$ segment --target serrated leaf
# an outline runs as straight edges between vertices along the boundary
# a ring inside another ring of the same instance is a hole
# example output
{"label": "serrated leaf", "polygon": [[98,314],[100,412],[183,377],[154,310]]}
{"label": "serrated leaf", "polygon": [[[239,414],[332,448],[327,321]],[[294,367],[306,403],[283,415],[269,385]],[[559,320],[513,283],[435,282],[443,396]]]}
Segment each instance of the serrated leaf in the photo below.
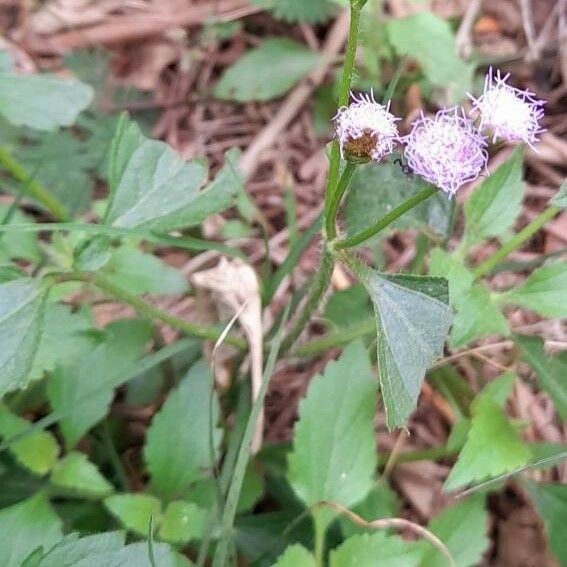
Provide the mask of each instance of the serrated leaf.
{"label": "serrated leaf", "polygon": [[152,516],[155,527],[161,523],[161,504],[159,500],[153,496],[145,494],[118,494],[106,498],[104,501],[105,506],[119,521],[127,530],[142,536],[147,536],[149,529],[150,519]]}
{"label": "serrated leaf", "polygon": [[387,29],[390,43],[400,56],[408,55],[419,62],[425,75],[435,86],[453,86],[457,98],[463,98],[464,93],[469,87],[472,77],[472,67],[468,65],[458,57],[453,34],[449,23],[429,11],[402,18],[388,20]]}
{"label": "serrated leaf", "polygon": [[112,551],[85,558],[77,562],[73,567],[184,567],[189,567],[193,564],[183,556],[174,552],[167,544],[159,543],[154,543],[153,548],[155,563],[151,563],[147,542],[140,542],[131,544],[119,550]]}
{"label": "serrated leaf", "polygon": [[507,399],[511,395],[514,384],[517,378],[516,372],[509,371],[493,379],[486,385],[484,387],[480,395],[489,398],[503,408],[505,407]]}
{"label": "serrated leaf", "polygon": [[[345,222],[349,236],[365,229],[390,212],[393,208],[418,192],[425,188],[426,184],[421,178],[409,176],[403,173],[399,165],[389,162],[377,164],[372,163],[358,166],[351,182],[349,192],[346,199],[345,216]],[[392,228],[404,229],[428,227],[432,232],[445,236],[449,228],[450,212],[450,202],[443,194],[439,193],[413,209],[392,224]]]}
{"label": "serrated leaf", "polygon": [[546,531],[548,536],[550,548],[559,561],[561,565],[567,564],[567,541],[565,537],[565,526],[567,522],[567,486],[563,484],[525,482],[524,485],[527,489],[545,523]]}
{"label": "serrated leaf", "polygon": [[378,339],[378,366],[381,390],[386,412],[387,425],[390,429],[403,426],[415,408],[426,372],[434,360],[442,354],[444,342],[452,319],[452,312],[448,304],[448,282],[442,278],[397,275],[392,277],[366,268],[363,272],[357,274],[368,291],[374,306]]}
{"label": "serrated leaf", "polygon": [[524,444],[498,404],[489,397],[480,395],[472,404],[472,423],[464,446],[444,485],[445,490],[453,490],[467,485],[471,483],[477,483],[512,471],[529,463],[531,459],[531,453],[528,447]]}
{"label": "serrated leaf", "polygon": [[51,508],[45,493],[39,492],[37,494],[24,501],[4,509],[0,510],[0,532],[2,536],[2,545],[0,545],[0,566],[5,567],[19,567],[32,550],[41,546],[45,549],[49,549],[62,537],[61,522]]}
{"label": "serrated leaf", "polygon": [[[8,232],[0,235],[0,263],[8,263],[12,259],[19,259],[28,260],[35,262],[39,261],[41,255],[37,240],[37,235],[32,233],[12,233]],[[0,222],[3,224],[15,224],[28,223],[32,222],[32,218],[22,213],[19,209],[11,210],[9,206],[0,204]]]}
{"label": "serrated leaf", "polygon": [[37,567],[75,567],[76,563],[84,559],[103,554],[111,551],[118,550],[124,547],[124,535],[120,532],[108,532],[79,538],[78,534],[72,534],[68,535],[42,557],[37,564]]}
{"label": "serrated leaf", "polygon": [[151,335],[151,328],[147,322],[133,319],[114,322],[105,329],[104,340],[88,353],[66,365],[60,366],[51,374],[47,383],[47,395],[51,406],[54,411],[63,413],[64,417],[58,422],[68,449],[73,448],[83,435],[105,415],[114,394],[114,388],[120,384],[123,376],[132,372]]}
{"label": "serrated leaf", "polygon": [[[37,431],[10,444],[10,451],[19,463],[32,472],[41,476],[47,474],[53,467],[56,463],[60,448],[54,436],[49,431]],[[9,411],[4,405],[0,405],[0,434],[4,439],[9,439],[28,429],[31,423]]]}
{"label": "serrated leaf", "polygon": [[90,86],[75,80],[61,79],[53,75],[20,75],[8,72],[0,72],[0,113],[10,122],[18,126],[25,126],[41,130],[52,130],[60,126],[69,126],[73,124],[81,111],[88,107],[93,97],[93,92]]}
{"label": "serrated leaf", "polygon": [[316,562],[314,556],[306,549],[302,545],[296,544],[288,546],[283,554],[279,557],[277,561],[272,567],[316,567]]}
{"label": "serrated leaf", "polygon": [[567,382],[565,378],[567,375],[567,363],[563,362],[559,357],[552,357],[548,356],[544,349],[544,340],[538,337],[534,337],[515,335],[514,341],[520,349],[523,360],[529,364],[535,372],[540,386],[551,398],[554,404],[556,410],[563,420],[567,420]]}
{"label": "serrated leaf", "polygon": [[551,199],[550,203],[555,206],[561,208],[567,208],[567,179],[563,181],[563,182],[556,195]]}
{"label": "serrated leaf", "polygon": [[307,2],[304,0],[252,0],[252,4],[258,5],[271,11],[276,18],[291,22],[302,22],[319,23],[327,20],[337,11],[337,5],[329,0],[310,0]]}
{"label": "serrated leaf", "polygon": [[56,464],[50,478],[52,485],[76,495],[80,495],[84,498],[101,498],[108,495],[114,491],[113,486],[109,483],[96,466],[89,460],[85,454],[77,452],[70,452]]}
{"label": "serrated leaf", "polygon": [[534,311],[540,315],[551,318],[562,318],[567,317],[567,303],[565,299],[567,287],[567,262],[556,262],[536,269],[522,285],[501,296],[502,301],[507,304],[518,305]]}
{"label": "serrated leaf", "polygon": [[380,532],[375,533],[356,535],[349,538],[336,549],[329,553],[329,567],[376,567],[380,566],[389,567],[418,567],[420,555],[419,549],[415,543],[406,542],[397,536],[389,536]]}
{"label": "serrated leaf", "polygon": [[354,342],[346,348],[338,360],[327,365],[322,376],[317,376],[311,381],[306,398],[299,405],[299,420],[295,426],[293,448],[289,456],[288,479],[297,496],[308,506],[320,501],[333,501],[348,507],[363,499],[372,486],[376,462],[375,442],[372,424],[376,409],[376,385],[367,352],[361,342]]}
{"label": "serrated leaf", "polygon": [[[488,515],[485,509],[484,496],[476,495],[444,510],[429,523],[428,529],[437,536],[445,544],[458,567],[472,567],[478,565],[490,544],[487,534],[488,524]],[[446,567],[448,559],[429,543],[421,542],[420,546],[425,550],[419,566],[423,567]]]}
{"label": "serrated leaf", "polygon": [[466,220],[465,239],[468,243],[473,244],[491,237],[501,237],[512,228],[520,212],[525,186],[523,182],[523,153],[522,148],[518,147],[507,161],[494,172],[476,189],[465,203],[464,211]]}
{"label": "serrated leaf", "polygon": [[207,176],[207,167],[201,160],[186,162],[169,146],[162,142],[143,138],[135,125],[121,121],[112,147],[110,180],[112,191],[105,218],[105,223],[122,228],[144,227],[149,229],[166,230],[197,225],[210,215],[221,211],[231,206],[243,183],[237,164],[238,150],[230,150],[225,156],[225,166],[209,186],[201,190]]}
{"label": "serrated leaf", "polygon": [[217,98],[241,102],[258,101],[265,101],[277,98],[289,90],[300,80],[314,69],[321,60],[321,56],[317,53],[292,40],[285,38],[274,38],[265,40],[257,47],[245,54],[233,65],[225,71],[214,89],[214,94]]}
{"label": "serrated leaf", "polygon": [[124,246],[114,250],[109,261],[102,271],[105,277],[120,287],[134,294],[150,293],[155,294],[182,294],[188,290],[188,284],[184,275],[178,270],[166,264],[159,258],[151,254],[147,254],[135,248]]}
{"label": "serrated leaf", "polygon": [[497,306],[493,303],[488,289],[481,283],[475,285],[465,294],[455,302],[456,313],[450,335],[451,343],[454,348],[459,348],[478,338],[496,334],[508,335],[508,322]]}
{"label": "serrated leaf", "polygon": [[[209,425],[212,419],[215,455],[217,453],[222,435],[222,431],[217,424],[219,413],[218,403],[215,395],[210,405],[211,377],[209,367],[203,362],[199,362],[192,367],[179,386],[171,391],[163,407],[154,417],[147,434],[144,455],[151,478],[151,487],[166,501],[183,493],[192,483],[201,478],[206,470],[212,468],[209,438]],[[211,404],[213,413],[211,417],[210,409]]]}
{"label": "serrated leaf", "polygon": [[159,532],[159,537],[165,541],[177,544],[186,544],[191,541],[201,539],[204,533],[209,517],[209,511],[199,508],[196,504],[183,501],[173,501],[168,504],[162,517],[161,526]]}
{"label": "serrated leaf", "polygon": [[29,381],[29,375],[39,348],[43,325],[45,306],[46,289],[39,281],[30,279],[19,279],[0,284],[0,343],[2,347],[0,351],[0,397],[6,393],[26,386]]}

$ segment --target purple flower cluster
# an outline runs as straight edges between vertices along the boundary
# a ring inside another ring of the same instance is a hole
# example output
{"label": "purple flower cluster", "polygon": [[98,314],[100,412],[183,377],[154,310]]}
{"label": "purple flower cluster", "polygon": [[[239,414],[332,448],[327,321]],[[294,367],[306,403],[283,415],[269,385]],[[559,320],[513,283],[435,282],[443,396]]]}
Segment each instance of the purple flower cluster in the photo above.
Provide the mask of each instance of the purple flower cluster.
{"label": "purple flower cluster", "polygon": [[499,71],[495,74],[491,68],[486,78],[483,94],[477,99],[472,97],[473,107],[469,116],[463,108],[455,107],[441,110],[433,118],[422,115],[412,123],[410,134],[400,138],[396,126],[398,119],[389,112],[389,105],[383,106],[377,103],[372,95],[352,95],[353,103],[340,109],[334,120],[342,154],[351,157],[366,157],[378,162],[394,151],[395,143],[402,142],[408,167],[413,172],[452,196],[466,183],[475,180],[487,167],[489,137],[493,141],[523,142],[533,147],[542,131],[539,123],[543,117],[543,101],[536,99],[533,93],[517,89],[507,84],[508,76],[502,77]]}

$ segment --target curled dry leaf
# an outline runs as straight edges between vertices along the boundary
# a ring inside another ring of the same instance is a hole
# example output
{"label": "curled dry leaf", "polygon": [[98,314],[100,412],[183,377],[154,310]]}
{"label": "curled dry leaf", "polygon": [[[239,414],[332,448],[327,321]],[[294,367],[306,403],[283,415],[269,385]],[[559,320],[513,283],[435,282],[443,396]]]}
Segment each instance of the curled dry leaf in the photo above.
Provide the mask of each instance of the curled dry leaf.
{"label": "curled dry leaf", "polygon": [[[262,379],[263,355],[263,333],[260,292],[257,277],[252,267],[238,259],[230,261],[223,258],[216,267],[193,274],[192,281],[197,286],[210,289],[218,300],[229,307],[236,315],[243,329],[249,344],[252,386],[252,402],[256,400]],[[255,453],[261,448],[264,419],[264,413],[262,409],[257,425],[252,444],[252,452]]]}

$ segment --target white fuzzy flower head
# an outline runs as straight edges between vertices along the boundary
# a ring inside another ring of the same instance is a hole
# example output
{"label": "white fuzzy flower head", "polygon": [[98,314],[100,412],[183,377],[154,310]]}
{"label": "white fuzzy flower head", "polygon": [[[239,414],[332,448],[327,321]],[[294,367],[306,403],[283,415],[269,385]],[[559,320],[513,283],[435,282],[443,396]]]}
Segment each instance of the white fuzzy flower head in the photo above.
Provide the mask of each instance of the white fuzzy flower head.
{"label": "white fuzzy flower head", "polygon": [[389,104],[384,106],[376,102],[372,93],[355,95],[351,93],[352,103],[348,106],[341,107],[334,118],[337,137],[339,141],[342,156],[379,161],[393,152],[395,144],[398,140],[398,131],[395,123],[400,119],[389,113]]}
{"label": "white fuzzy flower head", "polygon": [[498,69],[495,74],[491,67],[486,77],[483,94],[477,99],[469,95],[473,102],[473,113],[480,115],[480,130],[491,132],[494,143],[499,140],[511,142],[526,142],[531,148],[538,140],[538,135],[544,131],[540,126],[540,122],[544,115],[543,107],[546,102],[536,98],[530,91],[517,89],[506,83],[510,74],[503,77]]}
{"label": "white fuzzy flower head", "polygon": [[410,134],[404,137],[405,148],[404,153],[410,170],[450,195],[453,196],[462,185],[477,178],[486,167],[488,156],[486,150],[487,142],[474,125],[465,115],[463,110],[455,107],[439,111],[435,117],[427,117],[422,114],[413,124]]}

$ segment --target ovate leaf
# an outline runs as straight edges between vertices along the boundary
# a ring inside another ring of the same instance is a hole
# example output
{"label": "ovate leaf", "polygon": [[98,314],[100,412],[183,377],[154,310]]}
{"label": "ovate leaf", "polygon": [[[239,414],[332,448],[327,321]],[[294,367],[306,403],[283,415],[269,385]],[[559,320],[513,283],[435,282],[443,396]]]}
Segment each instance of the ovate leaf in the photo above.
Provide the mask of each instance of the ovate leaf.
{"label": "ovate leaf", "polygon": [[242,102],[271,100],[282,95],[290,89],[301,79],[314,69],[320,61],[320,55],[287,38],[266,39],[256,48],[248,52],[224,73],[214,89],[214,93],[217,98]]}
{"label": "ovate leaf", "polygon": [[20,75],[9,72],[0,72],[0,113],[12,124],[43,130],[51,130],[61,126],[69,126],[73,124],[81,111],[88,107],[93,97],[93,90],[87,85],[76,80],[62,79],[52,75]]}
{"label": "ovate leaf", "polygon": [[550,545],[552,551],[559,561],[561,565],[567,564],[567,541],[565,537],[565,527],[567,523],[567,486],[561,484],[526,482],[525,485],[538,510],[544,521]]}
{"label": "ovate leaf", "polygon": [[42,332],[45,304],[46,289],[38,280],[26,279],[21,279],[0,284],[0,396],[10,391],[25,387],[29,381],[29,375],[37,354]]}
{"label": "ovate leaf", "polygon": [[543,339],[536,337],[532,337],[519,335],[515,335],[514,340],[520,349],[523,360],[531,366],[535,372],[540,386],[550,397],[553,402],[557,412],[563,420],[567,420],[567,363],[562,360],[558,357],[549,357],[545,351]]}
{"label": "ovate leaf", "polygon": [[293,449],[289,456],[289,481],[298,497],[308,506],[320,501],[333,501],[349,507],[365,497],[372,485],[376,465],[375,442],[372,423],[376,408],[376,385],[367,352],[361,342],[355,342],[346,348],[338,361],[328,363],[322,376],[317,376],[311,381],[306,398],[300,403],[299,420],[295,427]]}
{"label": "ovate leaf", "polygon": [[141,494],[118,494],[106,498],[104,502],[106,507],[119,521],[127,530],[142,536],[147,536],[149,530],[150,518],[153,517],[154,525],[159,525],[161,518],[161,504],[159,500],[151,495]]}
{"label": "ovate leaf", "polygon": [[211,375],[208,366],[202,361],[192,367],[178,388],[171,392],[161,410],[155,416],[148,431],[144,455],[151,478],[151,486],[163,499],[170,499],[181,494],[189,485],[202,477],[206,471],[212,467],[209,437],[209,425],[212,419],[213,429],[213,438],[215,453],[218,449],[222,433],[217,424],[219,413],[218,403],[215,396],[210,404]]}
{"label": "ovate leaf", "polygon": [[[40,257],[40,251],[37,240],[37,235],[30,233],[16,232],[12,233],[8,232],[1,235],[0,242],[0,263],[9,263],[8,261],[12,259],[22,259],[37,262]],[[33,222],[33,219],[23,213],[18,209],[11,210],[7,205],[0,204],[0,222],[3,224],[16,224]]]}
{"label": "ovate leaf", "polygon": [[[57,460],[60,448],[54,436],[49,431],[37,431],[10,443],[10,451],[19,463],[32,472],[38,475],[45,475],[53,468]],[[4,405],[0,405],[0,434],[3,438],[8,439],[12,438],[26,430],[31,426],[31,423],[9,411]]]}
{"label": "ovate leaf", "polygon": [[487,178],[472,194],[466,202],[464,207],[466,220],[465,238],[468,243],[472,244],[491,237],[500,237],[512,228],[520,212],[524,193],[523,172],[523,153],[522,148],[518,147],[509,159]]}
{"label": "ovate leaf", "polygon": [[448,281],[449,291],[449,300],[451,305],[455,306],[459,300],[465,296],[470,289],[474,281],[474,276],[467,268],[464,264],[441,248],[436,248],[431,252],[429,270],[429,274],[433,276],[443,277]]}
{"label": "ovate leaf", "polygon": [[448,294],[447,281],[442,278],[397,275],[392,276],[366,269],[358,275],[368,291],[374,305],[378,339],[378,365],[381,389],[385,407],[388,429],[403,426],[416,406],[422,383],[427,370],[436,357],[441,356],[445,339],[452,319],[452,312],[448,304]]}
{"label": "ovate leaf", "polygon": [[110,260],[103,269],[103,274],[115,284],[134,294],[148,293],[157,294],[182,294],[188,290],[188,285],[184,275],[178,270],[166,264],[156,256],[142,252],[138,249],[122,246],[113,252]]}
{"label": "ovate leaf", "polygon": [[390,567],[418,567],[420,555],[418,546],[414,543],[406,542],[397,536],[389,536],[381,532],[370,534],[364,534],[352,536],[330,553],[329,567],[375,567],[379,566]]}
{"label": "ovate leaf", "polygon": [[[488,522],[488,515],[485,509],[484,497],[480,495],[475,495],[442,511],[442,513],[430,522],[428,529],[437,536],[447,547],[458,567],[472,567],[478,565],[489,546],[490,542],[487,536]],[[423,542],[419,545],[425,550],[419,566],[423,567],[445,567],[448,559],[429,543]]]}
{"label": "ovate leaf", "polygon": [[105,329],[103,341],[89,352],[68,364],[60,366],[50,375],[47,385],[47,395],[52,408],[56,412],[61,412],[63,416],[58,423],[68,448],[73,448],[83,435],[105,415],[114,393],[114,388],[120,384],[123,377],[132,372],[151,335],[151,327],[144,321],[134,319],[114,322]]}
{"label": "ovate leaf", "polygon": [[200,539],[203,535],[209,516],[209,512],[198,507],[196,504],[183,501],[174,501],[169,503],[163,515],[159,535],[162,540],[177,544],[186,544],[193,540]]}
{"label": "ovate leaf", "polygon": [[449,475],[444,486],[445,490],[453,490],[467,485],[471,483],[477,483],[512,471],[529,463],[531,459],[531,453],[528,447],[523,443],[515,429],[510,423],[500,406],[489,396],[480,395],[472,404],[472,423],[464,446],[460,453],[456,463]]}
{"label": "ovate leaf", "polygon": [[527,308],[545,317],[554,318],[567,318],[567,301],[565,301],[567,286],[567,262],[558,262],[540,268],[534,271],[522,285],[502,295],[502,301]]}
{"label": "ovate leaf", "polygon": [[51,508],[44,493],[39,492],[29,499],[12,506],[0,510],[0,532],[2,536],[2,545],[0,545],[0,566],[5,567],[19,567],[24,559],[35,549],[41,546],[45,549],[52,547],[62,536],[61,529],[61,522]]}
{"label": "ovate leaf", "polygon": [[309,22],[314,23],[323,22],[330,18],[337,10],[337,5],[329,0],[311,0],[307,2],[304,0],[252,0],[252,4],[258,5],[271,11],[276,18],[291,22]]}
{"label": "ovate leaf", "polygon": [[408,55],[419,62],[425,75],[434,85],[457,87],[460,99],[470,83],[473,69],[458,57],[453,34],[449,23],[429,11],[409,16],[410,17],[392,19],[388,21],[387,26],[389,41],[400,56]]}
{"label": "ovate leaf", "polygon": [[134,126],[124,131],[119,129],[118,133],[121,137],[113,146],[113,158],[111,162],[111,178],[116,187],[112,194],[105,217],[105,222],[114,226],[125,228],[141,227],[162,230],[167,230],[197,225],[210,215],[221,211],[231,206],[242,186],[242,178],[238,171],[237,160],[238,150],[230,150],[225,157],[225,166],[208,188],[202,189],[207,176],[207,167],[201,160],[186,162],[168,145],[159,141],[146,139],[132,152],[133,145],[137,139]]}
{"label": "ovate leaf", "polygon": [[316,562],[314,556],[309,551],[299,544],[288,546],[282,556],[280,556],[278,560],[272,567],[316,567]]}
{"label": "ovate leaf", "polygon": [[148,547],[148,543],[146,541],[131,544],[121,549],[107,552],[94,554],[79,561],[72,566],[75,567],[157,567],[189,567],[193,564],[183,556],[174,552],[167,544],[159,543],[154,543],[153,548],[155,562],[151,562]]}
{"label": "ovate leaf", "polygon": [[77,452],[71,452],[56,464],[51,476],[51,484],[56,487],[72,494],[80,496],[84,498],[100,498],[108,495],[113,492],[113,486],[109,483],[96,466],[89,460],[85,454]]}

